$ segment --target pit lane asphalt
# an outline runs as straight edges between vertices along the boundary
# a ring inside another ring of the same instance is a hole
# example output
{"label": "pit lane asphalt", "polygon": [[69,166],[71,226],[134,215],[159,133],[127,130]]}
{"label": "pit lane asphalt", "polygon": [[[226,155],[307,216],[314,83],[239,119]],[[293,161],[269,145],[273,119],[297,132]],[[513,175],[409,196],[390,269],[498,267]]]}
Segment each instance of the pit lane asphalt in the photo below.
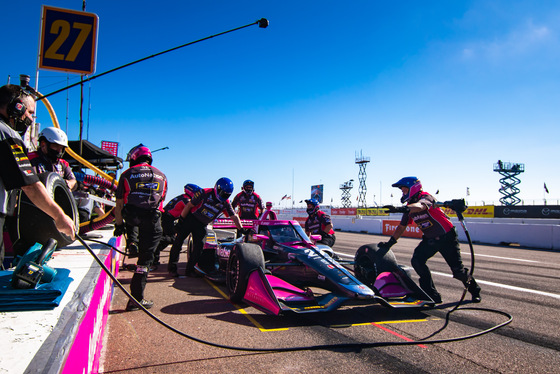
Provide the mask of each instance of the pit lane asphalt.
{"label": "pit lane asphalt", "polygon": [[[141,311],[125,312],[126,298],[120,290],[115,291],[105,339],[101,373],[244,373],[248,372],[291,373],[379,372],[384,373],[518,373],[523,372],[560,373],[560,333],[558,327],[560,312],[560,252],[515,247],[475,245],[475,275],[482,288],[482,303],[464,305],[502,310],[514,316],[512,323],[494,332],[466,341],[429,345],[396,346],[364,349],[359,352],[337,351],[310,351],[275,353],[242,352],[217,348],[195,342],[177,335],[158,324]],[[346,307],[334,312],[302,315],[268,316],[247,305],[233,305],[226,299],[224,286],[199,278],[170,278],[165,270],[169,247],[162,254],[163,265],[150,274],[145,296],[156,303],[150,311],[169,324],[188,334],[208,341],[226,345],[265,348],[303,346],[338,343],[420,340],[443,327],[446,312],[452,308],[462,294],[462,283],[450,277],[450,271],[440,254],[436,254],[428,263],[434,275],[434,281],[445,302],[433,310],[393,310],[378,305]],[[449,326],[434,338],[441,339],[471,334],[504,321],[505,317],[483,311],[466,310],[453,312]],[[364,234],[337,232],[336,252],[351,258],[360,245],[380,242],[388,237]],[[399,263],[408,265],[417,239],[401,238],[393,249]],[[132,272],[122,270],[118,277],[128,290]],[[461,243],[464,263],[470,267],[469,245]],[[180,265],[184,268],[186,256],[183,252]]]}

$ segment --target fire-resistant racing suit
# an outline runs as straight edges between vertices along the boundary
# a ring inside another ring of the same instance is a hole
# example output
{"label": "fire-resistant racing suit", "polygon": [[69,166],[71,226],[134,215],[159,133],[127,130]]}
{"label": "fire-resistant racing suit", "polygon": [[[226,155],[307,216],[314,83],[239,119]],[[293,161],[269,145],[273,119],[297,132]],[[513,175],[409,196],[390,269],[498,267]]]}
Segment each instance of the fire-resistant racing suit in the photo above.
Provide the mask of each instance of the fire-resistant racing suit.
{"label": "fire-resistant racing suit", "polygon": [[131,167],[122,173],[116,192],[116,199],[123,199],[124,205],[122,213],[124,219],[129,225],[138,226],[138,259],[135,273],[132,278],[130,287],[132,296],[138,301],[142,300],[145,287],[150,267],[154,259],[154,253],[162,236],[161,217],[161,212],[167,189],[167,178],[161,171],[147,163],[141,163]]}

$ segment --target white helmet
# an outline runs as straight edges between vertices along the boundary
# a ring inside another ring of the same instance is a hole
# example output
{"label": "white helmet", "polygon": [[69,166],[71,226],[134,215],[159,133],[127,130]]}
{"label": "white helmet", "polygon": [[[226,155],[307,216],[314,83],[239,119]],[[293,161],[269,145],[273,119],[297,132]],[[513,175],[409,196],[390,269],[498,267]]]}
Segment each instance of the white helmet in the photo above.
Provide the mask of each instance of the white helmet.
{"label": "white helmet", "polygon": [[47,127],[40,132],[38,137],[40,141],[44,137],[49,143],[53,143],[61,145],[68,148],[68,140],[67,136],[64,131],[58,128],[54,127]]}

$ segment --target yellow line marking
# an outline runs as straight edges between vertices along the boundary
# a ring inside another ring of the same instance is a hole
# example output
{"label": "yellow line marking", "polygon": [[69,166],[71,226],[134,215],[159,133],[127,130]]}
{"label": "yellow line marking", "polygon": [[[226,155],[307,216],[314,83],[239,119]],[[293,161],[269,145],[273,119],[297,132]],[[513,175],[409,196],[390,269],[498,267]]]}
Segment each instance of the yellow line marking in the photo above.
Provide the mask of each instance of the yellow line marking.
{"label": "yellow line marking", "polygon": [[424,322],[429,321],[426,319],[419,319],[417,320],[403,320],[387,321],[371,322],[352,324],[331,325],[328,327],[338,328],[342,327],[346,327],[365,326],[375,324],[384,324],[403,323]]}
{"label": "yellow line marking", "polygon": [[[242,313],[250,322],[262,332],[279,331],[285,331],[289,330],[288,328],[266,329],[260,324],[250,315],[246,312],[246,310],[242,308],[238,305],[234,303],[232,303],[236,309]],[[204,278],[206,282],[212,286],[224,299],[229,300],[229,297],[211,281],[206,278]]]}

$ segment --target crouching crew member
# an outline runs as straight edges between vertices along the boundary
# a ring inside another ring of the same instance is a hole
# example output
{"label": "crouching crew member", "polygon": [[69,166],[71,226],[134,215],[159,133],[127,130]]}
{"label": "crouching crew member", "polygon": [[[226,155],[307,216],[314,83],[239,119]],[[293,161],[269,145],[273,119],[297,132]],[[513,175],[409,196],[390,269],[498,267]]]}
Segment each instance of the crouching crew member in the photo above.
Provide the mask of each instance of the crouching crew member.
{"label": "crouching crew member", "polygon": [[304,201],[307,203],[307,209],[308,217],[305,223],[305,230],[307,235],[314,235],[318,234],[321,235],[322,239],[316,243],[327,245],[332,248],[334,246],[336,238],[335,237],[332,223],[329,215],[319,209],[319,203],[317,199],[313,198]]}
{"label": "crouching crew member", "polygon": [[188,202],[192,199],[193,195],[201,189],[200,187],[194,184],[188,184],[184,186],[184,194],[177,196],[171,200],[164,206],[161,221],[162,223],[163,235],[158,246],[155,254],[154,265],[159,265],[160,252],[168,246],[168,245],[173,244],[176,234],[175,225],[180,216],[181,213]]}
{"label": "crouching crew member", "polygon": [[[167,189],[167,178],[160,170],[152,166],[152,153],[146,146],[136,146],[130,153],[130,168],[124,171],[121,175],[116,193],[115,222],[115,237],[123,234],[125,230],[124,222],[138,227],[138,257],[136,270],[131,281],[130,288],[132,296],[147,309],[153,307],[153,301],[144,299],[144,292],[150,267],[154,259],[154,253],[162,236],[161,217],[161,212]],[[136,310],[140,308],[130,299],[125,310]]]}
{"label": "crouching crew member", "polygon": [[171,276],[178,276],[177,267],[180,252],[184,241],[190,233],[192,234],[193,246],[193,250],[189,255],[186,267],[186,276],[196,276],[195,269],[195,265],[198,263],[200,269],[208,273],[214,272],[214,254],[210,251],[203,251],[203,241],[206,234],[206,226],[217,218],[222,212],[231,218],[238,230],[246,234],[248,230],[243,229],[240,218],[235,213],[228,199],[233,191],[233,182],[228,178],[223,177],[218,180],[213,188],[208,188],[202,189],[193,195],[192,200],[188,202],[181,213],[177,227],[177,235],[170,252],[168,270]]}
{"label": "crouching crew member", "polygon": [[442,303],[441,297],[433,282],[430,270],[426,264],[428,259],[440,252],[451,270],[454,278],[459,279],[471,293],[473,302],[481,302],[480,288],[474,278],[469,277],[468,271],[462,262],[458,238],[455,227],[445,214],[436,204],[435,198],[428,193],[423,191],[421,183],[416,177],[404,177],[391,186],[400,188],[402,192],[401,202],[407,205],[403,207],[383,206],[390,212],[398,212],[403,213],[402,220],[387,243],[379,242],[379,247],[389,248],[394,245],[407,228],[413,221],[423,232],[422,240],[415,249],[412,258],[411,263],[418,275],[420,287],[437,303]]}

